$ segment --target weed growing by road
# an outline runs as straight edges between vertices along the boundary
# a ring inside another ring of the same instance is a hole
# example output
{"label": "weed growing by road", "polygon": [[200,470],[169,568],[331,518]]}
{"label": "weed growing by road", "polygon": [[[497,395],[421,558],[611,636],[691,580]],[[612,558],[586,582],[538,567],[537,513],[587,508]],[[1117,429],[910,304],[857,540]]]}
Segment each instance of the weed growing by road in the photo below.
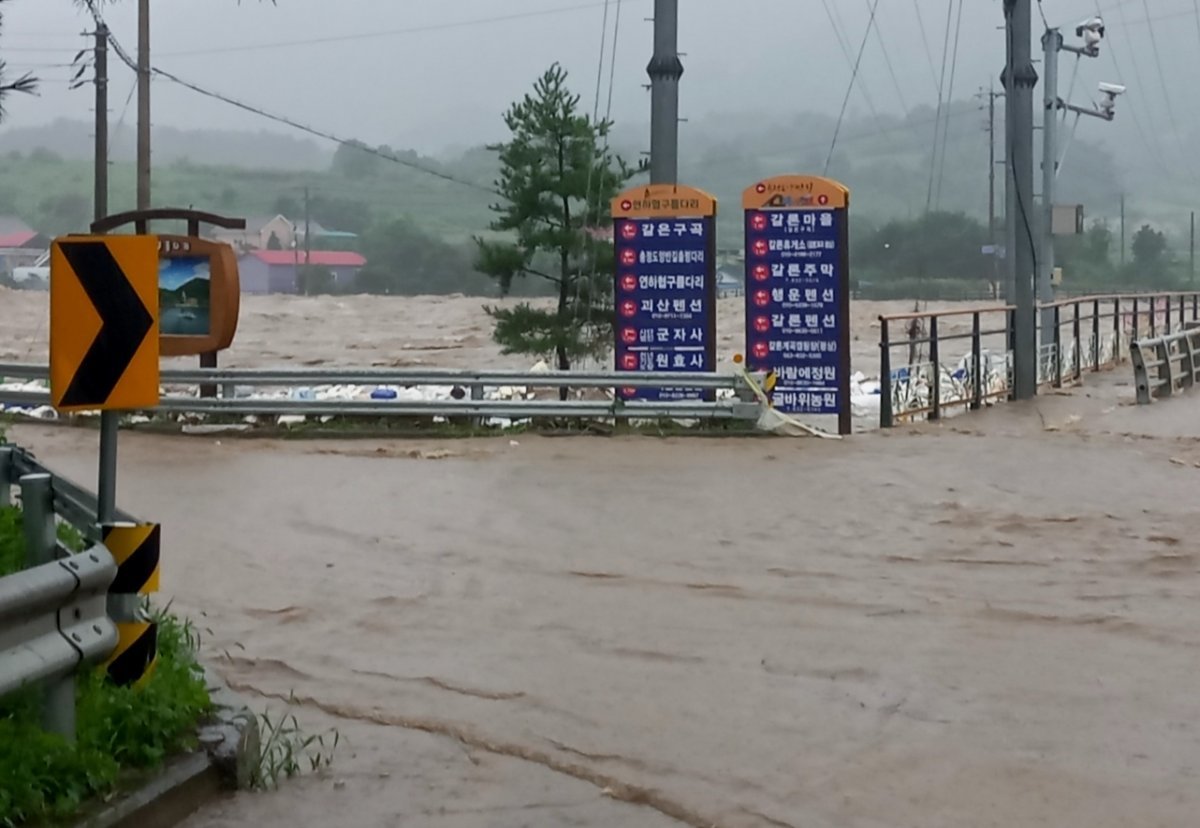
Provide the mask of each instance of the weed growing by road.
{"label": "weed growing by road", "polygon": [[[74,745],[41,730],[37,688],[29,688],[0,700],[0,828],[66,820],[88,802],[113,795],[125,773],[153,769],[172,755],[194,747],[196,724],[212,708],[201,670],[196,660],[197,639],[190,625],[165,611],[157,612],[159,656],[155,670],[141,688],[119,688],[108,683],[101,668],[83,671],[76,678],[77,740]],[[25,553],[19,509],[0,509],[0,576],[23,569]],[[60,527],[60,539],[68,548],[79,549],[85,543],[77,531]]]}
{"label": "weed growing by road", "polygon": [[258,715],[261,738],[261,750],[252,774],[252,786],[263,791],[276,788],[281,780],[294,777],[305,771],[315,772],[329,766],[340,741],[340,733],[335,728],[320,734],[304,733],[294,715],[285,713],[274,719],[270,713],[265,712]]}

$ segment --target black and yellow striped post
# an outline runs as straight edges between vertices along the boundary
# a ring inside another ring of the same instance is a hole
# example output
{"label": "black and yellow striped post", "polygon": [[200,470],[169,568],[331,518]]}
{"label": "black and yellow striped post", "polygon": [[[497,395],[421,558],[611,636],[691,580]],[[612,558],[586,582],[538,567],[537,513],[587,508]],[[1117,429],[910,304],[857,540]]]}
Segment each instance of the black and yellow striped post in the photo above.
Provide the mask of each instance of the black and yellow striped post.
{"label": "black and yellow striped post", "polygon": [[141,611],[141,597],[159,589],[161,527],[157,524],[112,524],[103,526],[103,542],[118,565],[118,572],[109,589],[109,608],[118,628],[119,642],[105,666],[108,679],[118,686],[140,685],[152,674],[157,658],[157,628]]}
{"label": "black and yellow striped post", "polygon": [[778,376],[776,369],[771,369],[765,376],[763,384],[763,390],[768,399],[768,404],[773,406],[773,393],[777,384]]}

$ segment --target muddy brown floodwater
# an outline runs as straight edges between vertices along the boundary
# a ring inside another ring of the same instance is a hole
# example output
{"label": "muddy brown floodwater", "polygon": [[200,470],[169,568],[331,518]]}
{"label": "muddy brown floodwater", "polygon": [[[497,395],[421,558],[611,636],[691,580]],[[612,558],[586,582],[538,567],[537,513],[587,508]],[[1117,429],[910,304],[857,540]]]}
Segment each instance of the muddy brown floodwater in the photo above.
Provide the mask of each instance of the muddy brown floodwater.
{"label": "muddy brown floodwater", "polygon": [[[433,442],[270,442],[126,435],[121,442],[121,506],[164,524],[163,594],[204,628],[204,657],[256,706],[292,710],[310,732],[336,726],[344,739],[332,770],[290,782],[277,794],[232,796],[193,815],[185,827],[334,825],[463,828],[678,826],[891,828],[1193,826],[1200,811],[1200,575],[1198,569],[1200,454],[1195,396],[1137,409],[1123,372],[1090,377],[1086,389],[933,424],[833,441],[766,439],[536,438]],[[91,482],[96,459],[93,433],[38,425],[15,427],[13,436],[63,473]]]}
{"label": "muddy brown floodwater", "polygon": [[[498,301],[459,296],[378,297],[374,296],[304,297],[273,295],[243,297],[238,332],[233,347],[221,355],[221,364],[232,368],[330,366],[363,368],[526,369],[532,364],[529,356],[503,355],[491,338],[492,322],[483,309],[484,304],[513,305],[517,300]],[[0,289],[0,361],[43,362],[47,359],[48,293]],[[852,358],[855,368],[868,376],[879,375],[879,314],[911,312],[913,302],[852,302]],[[724,364],[744,348],[744,298],[725,298],[718,302],[718,360]],[[971,319],[966,317],[944,320],[941,335],[970,332]],[[947,342],[942,357],[947,363],[970,351],[969,341]],[[922,303],[922,309],[957,309],[986,306],[982,303]],[[166,365],[194,365],[194,360],[173,360]],[[892,338],[903,338],[902,324],[892,330]]]}

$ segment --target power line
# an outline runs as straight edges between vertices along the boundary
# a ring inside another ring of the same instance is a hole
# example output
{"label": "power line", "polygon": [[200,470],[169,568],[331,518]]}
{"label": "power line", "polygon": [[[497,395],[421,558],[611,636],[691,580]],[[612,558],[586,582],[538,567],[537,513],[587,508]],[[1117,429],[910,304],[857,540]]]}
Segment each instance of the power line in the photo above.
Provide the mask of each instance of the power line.
{"label": "power line", "polygon": [[[949,84],[947,90],[946,100],[947,116],[953,101],[953,93],[956,75],[958,55],[962,21],[963,5],[963,0],[959,0],[954,45]],[[942,153],[938,176],[937,192],[935,198],[935,208],[940,206],[940,198],[946,160],[949,126],[949,118],[947,117],[943,126]]]}
{"label": "power line", "polygon": [[[830,0],[821,0],[823,6],[842,52],[849,68],[854,72],[854,63],[849,43],[842,31],[840,13],[835,16],[836,10],[836,4],[831,9]],[[881,126],[879,115],[865,82],[859,82],[859,90],[877,126]]]}
{"label": "power line", "polygon": [[280,41],[205,49],[197,49],[162,53],[162,57],[183,57],[244,52],[257,52],[262,50],[376,39],[401,35],[441,31],[562,14],[601,7],[608,2],[591,2],[551,9],[515,13],[461,21],[408,27],[395,29],[316,38]]}
{"label": "power line", "polygon": [[876,16],[879,0],[873,0],[867,27],[864,33],[839,115],[824,168],[824,174],[828,172],[838,140],[851,93],[858,75],[862,59]]}
{"label": "power line", "polygon": [[938,101],[936,110],[935,131],[930,162],[930,170],[927,190],[926,213],[931,209],[933,202],[934,185],[938,156],[938,146],[941,129],[941,117],[943,106],[946,75],[946,66],[949,53],[949,39],[953,16],[954,0],[947,0],[947,13],[942,56],[941,75],[938,85]]}
{"label": "power line", "polygon": [[932,79],[935,89],[939,89],[939,97],[940,93],[937,74],[927,33],[920,7],[919,0],[913,0],[914,9],[920,32],[923,45]]}
{"label": "power line", "polygon": [[[1176,141],[1179,145],[1182,155],[1189,160],[1189,170],[1190,168],[1190,158],[1182,140],[1175,115],[1173,106],[1166,82],[1153,23],[1149,23],[1148,30],[1164,100],[1166,104],[1169,121]],[[1150,15],[1148,0],[1142,0],[1149,21]],[[1194,170],[1192,172],[1194,178]]]}
{"label": "power line", "polygon": [[[908,109],[903,92],[902,87],[897,78],[886,44],[879,27],[878,22],[874,22],[872,26],[874,30],[877,41],[883,54],[886,67],[897,95],[897,99],[901,106],[903,112],[907,115]],[[870,8],[870,0],[864,0],[865,4]]]}
{"label": "power line", "polygon": [[[202,95],[222,102],[259,116],[291,127],[317,137],[373,155],[397,164],[455,184],[491,194],[501,195],[496,189],[473,182],[411,162],[394,154],[351,139],[347,139],[302,123],[288,117],[272,113],[255,106],[197,85],[159,68],[150,66],[151,75],[157,76]],[[137,64],[110,32],[109,41],[118,57],[130,69],[137,70]],[[103,19],[95,5],[95,0],[86,0],[89,9],[97,24],[104,24]]]}

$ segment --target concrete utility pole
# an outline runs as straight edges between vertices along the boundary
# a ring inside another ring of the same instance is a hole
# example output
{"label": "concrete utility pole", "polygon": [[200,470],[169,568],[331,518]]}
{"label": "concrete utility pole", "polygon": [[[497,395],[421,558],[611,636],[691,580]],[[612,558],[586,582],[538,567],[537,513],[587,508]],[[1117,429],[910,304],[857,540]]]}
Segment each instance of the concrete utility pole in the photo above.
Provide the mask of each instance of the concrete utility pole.
{"label": "concrete utility pole", "polygon": [[677,183],[678,167],[679,82],[684,70],[678,54],[678,0],[655,0],[654,13],[654,53],[646,69],[651,81],[651,124],[650,183]]}
{"label": "concrete utility pole", "polygon": [[[1042,232],[1037,278],[1039,302],[1048,305],[1054,301],[1054,288],[1052,280],[1055,263],[1053,220],[1057,166],[1057,140],[1059,103],[1058,88],[1058,56],[1063,44],[1062,34],[1056,29],[1050,28],[1045,33],[1042,39],[1044,54],[1044,72],[1043,85],[1044,97],[1042,169],[1043,175],[1042,198],[1043,213]],[[1052,345],[1055,340],[1053,308],[1045,307],[1041,310],[1040,341],[1043,346]]]}
{"label": "concrete utility pole", "polygon": [[108,69],[107,65],[108,45],[108,27],[102,23],[97,25],[95,36],[95,109],[94,206],[94,219],[99,220],[108,216]]}
{"label": "concrete utility pole", "polygon": [[1001,78],[1006,94],[1006,153],[1007,249],[1008,281],[1013,288],[1007,295],[1016,306],[1013,334],[1013,396],[1019,400],[1033,399],[1037,392],[1037,350],[1035,325],[1034,276],[1037,269],[1034,239],[1033,184],[1033,91],[1038,79],[1031,57],[1031,0],[1004,0],[1007,46],[1007,64]]}
{"label": "concrete utility pole", "polygon": [[1125,196],[1123,193],[1120,198],[1120,263],[1123,268],[1126,262],[1126,223]]}
{"label": "concrete utility pole", "polygon": [[304,197],[305,201],[304,208],[305,234],[305,263],[306,267],[311,267],[311,245],[310,240],[311,236],[310,199],[310,189],[306,186],[304,192]]}
{"label": "concrete utility pole", "polygon": [[151,171],[150,54],[150,0],[139,0],[137,75],[138,109],[137,142],[137,210],[146,210],[151,208]]}
{"label": "concrete utility pole", "polygon": [[998,289],[1000,261],[998,241],[996,237],[996,172],[997,162],[995,150],[996,142],[996,113],[995,100],[1002,94],[995,92],[993,85],[987,92],[988,100],[989,171],[988,178],[988,237],[989,243],[992,247],[992,284]]}

